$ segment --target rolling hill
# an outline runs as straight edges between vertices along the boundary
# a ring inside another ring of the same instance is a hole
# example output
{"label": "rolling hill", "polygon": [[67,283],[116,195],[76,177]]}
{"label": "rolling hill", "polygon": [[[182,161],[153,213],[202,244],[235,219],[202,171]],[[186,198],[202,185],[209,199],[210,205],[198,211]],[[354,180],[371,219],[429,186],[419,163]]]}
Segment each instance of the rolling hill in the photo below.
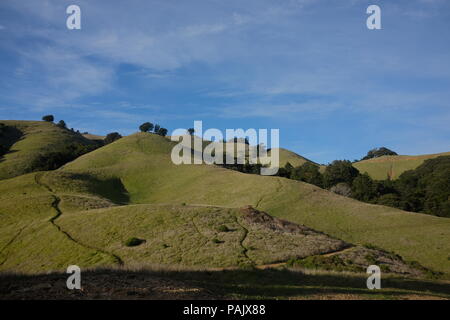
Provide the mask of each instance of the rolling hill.
{"label": "rolling hill", "polygon": [[0,157],[0,179],[6,179],[37,170],[33,166],[40,159],[51,153],[55,153],[65,151],[68,146],[72,144],[79,144],[83,146],[95,145],[96,143],[76,133],[60,128],[51,122],[37,121],[22,121],[0,120],[7,128],[0,137],[0,144],[6,147],[8,151],[4,156]]}
{"label": "rolling hill", "polygon": [[[354,255],[345,251],[349,246],[361,254],[354,253],[358,257],[367,255],[366,243],[399,255],[404,259],[417,261],[424,266],[440,272],[450,273],[450,219],[407,212],[382,206],[367,204],[339,196],[306,183],[281,178],[245,174],[215,166],[201,165],[174,165],[169,158],[174,143],[163,137],[147,133],[138,133],[124,138],[84,155],[55,171],[32,173],[0,181],[0,214],[2,219],[0,245],[0,270],[19,270],[29,272],[61,269],[69,263],[76,263],[83,266],[105,266],[125,264],[159,263],[192,266],[229,267],[248,263],[260,265],[327,254],[336,251],[348,258]],[[245,208],[249,205],[274,217],[291,221],[303,231],[297,235],[245,220]],[[129,248],[123,244],[130,236],[146,240],[140,246]],[[218,231],[222,224],[233,232]],[[376,251],[375,257],[381,257],[381,251]],[[388,264],[395,265],[391,256]]]}
{"label": "rolling hill", "polygon": [[404,171],[415,169],[425,161],[425,160],[435,158],[441,156],[446,156],[450,155],[450,152],[413,156],[402,155],[394,156],[386,156],[360,161],[352,164],[362,173],[366,172],[374,179],[379,180],[383,180],[389,177],[392,179],[397,179]]}
{"label": "rolling hill", "polygon": [[107,137],[105,136],[104,136],[92,134],[86,133],[88,134],[83,134],[81,135],[87,139],[95,141],[102,141]]}
{"label": "rolling hill", "polygon": [[278,150],[279,154],[279,158],[280,166],[283,167],[289,162],[293,167],[297,167],[300,166],[306,162],[310,162],[314,163],[314,162],[297,154],[297,153],[291,151],[283,148],[276,148],[278,149],[273,149],[268,152],[268,155],[275,150]]}

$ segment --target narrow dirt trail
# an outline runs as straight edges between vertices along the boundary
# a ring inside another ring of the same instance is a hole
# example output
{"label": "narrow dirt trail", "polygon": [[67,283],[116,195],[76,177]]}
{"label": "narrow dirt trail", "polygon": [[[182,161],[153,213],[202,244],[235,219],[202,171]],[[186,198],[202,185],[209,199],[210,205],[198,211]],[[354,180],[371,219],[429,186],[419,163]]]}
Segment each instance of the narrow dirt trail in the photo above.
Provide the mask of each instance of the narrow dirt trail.
{"label": "narrow dirt trail", "polygon": [[244,247],[244,241],[246,240],[249,233],[249,230],[245,227],[239,222],[238,217],[235,217],[235,220],[238,225],[243,229],[244,233],[240,240],[239,239],[239,244],[242,249],[242,253],[247,260],[253,265],[255,266],[257,265],[256,262],[251,259],[248,255],[248,249],[245,245]]}
{"label": "narrow dirt trail", "polygon": [[349,246],[349,247],[331,252],[330,252],[323,254],[319,255],[323,257],[328,257],[343,253],[347,252],[348,251],[349,251],[355,247],[353,246]]}
{"label": "narrow dirt trail", "polygon": [[123,261],[120,257],[115,254],[96,247],[85,244],[74,238],[66,231],[61,228],[62,227],[55,222],[63,213],[59,206],[61,199],[49,185],[42,182],[41,178],[42,178],[43,173],[36,173],[35,178],[35,182],[40,186],[48,191],[54,199],[51,205],[54,210],[55,210],[56,214],[48,220],[60,233],[62,233],[67,238],[78,245],[83,247],[86,249],[93,250],[105,255],[112,257],[115,262],[119,265],[124,265]]}
{"label": "narrow dirt trail", "polygon": [[240,207],[236,207],[226,206],[218,205],[200,204],[191,204],[189,203],[185,205],[187,206],[196,207],[216,208],[233,209],[237,209]]}

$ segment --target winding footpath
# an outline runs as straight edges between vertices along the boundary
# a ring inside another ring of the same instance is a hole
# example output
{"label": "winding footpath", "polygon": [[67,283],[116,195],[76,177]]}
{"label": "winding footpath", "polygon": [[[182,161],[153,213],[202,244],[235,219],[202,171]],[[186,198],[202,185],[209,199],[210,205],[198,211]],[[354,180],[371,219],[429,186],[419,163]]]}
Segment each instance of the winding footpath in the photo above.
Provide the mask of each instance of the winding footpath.
{"label": "winding footpath", "polygon": [[83,247],[89,250],[93,250],[105,255],[112,257],[115,262],[120,266],[124,265],[123,260],[117,255],[99,248],[88,245],[81,242],[72,237],[68,232],[63,230],[60,225],[57,224],[56,221],[63,213],[59,205],[60,205],[61,199],[49,185],[42,182],[42,177],[45,173],[36,173],[35,178],[35,182],[40,186],[48,191],[54,199],[51,204],[52,208],[56,211],[55,215],[49,219],[49,222],[61,233],[67,238],[78,245]]}

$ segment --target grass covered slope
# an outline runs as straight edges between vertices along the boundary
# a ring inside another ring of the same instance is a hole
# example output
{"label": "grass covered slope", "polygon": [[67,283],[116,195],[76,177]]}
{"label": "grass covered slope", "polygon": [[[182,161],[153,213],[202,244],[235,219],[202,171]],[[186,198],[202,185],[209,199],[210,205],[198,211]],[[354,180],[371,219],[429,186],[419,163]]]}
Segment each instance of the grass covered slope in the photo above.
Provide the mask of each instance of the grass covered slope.
{"label": "grass covered slope", "polygon": [[61,231],[55,221],[62,213],[56,208],[61,200],[48,190],[41,182],[43,173],[33,173],[14,178],[0,181],[0,270],[18,270],[26,272],[33,272],[66,268],[69,261],[78,261],[85,265],[112,265],[116,260],[109,255],[90,247],[73,241],[68,235]]}
{"label": "grass covered slope", "polygon": [[[0,181],[0,214],[2,218],[0,244],[0,269],[30,271],[56,269],[75,262],[84,266],[94,266],[150,262],[195,265],[225,266],[236,265],[254,260],[257,265],[329,252],[334,245],[342,242],[325,237],[323,243],[319,234],[294,236],[289,234],[268,233],[258,236],[258,226],[248,225],[238,209],[250,205],[271,215],[304,225],[356,245],[371,244],[393,252],[408,260],[417,260],[420,264],[437,271],[450,273],[450,220],[363,203],[339,196],[311,185],[288,179],[245,174],[215,166],[201,165],[173,165],[170,155],[174,143],[163,137],[147,133],[139,133],[124,138],[84,155],[55,171],[35,173]],[[145,240],[143,244],[130,248],[123,245],[130,236]],[[233,231],[224,233],[218,229],[222,224]]]}
{"label": "grass covered slope", "polygon": [[300,166],[306,162],[310,162],[314,163],[314,162],[297,154],[297,153],[291,151],[283,148],[279,148],[275,149],[271,149],[268,153],[269,157],[271,152],[278,151],[279,153],[279,159],[280,167],[284,167],[288,162],[294,167],[296,167]]}
{"label": "grass covered slope", "polygon": [[7,128],[0,137],[0,144],[9,150],[4,156],[0,157],[0,179],[5,179],[21,175],[35,170],[34,165],[41,159],[50,153],[54,153],[66,151],[67,147],[74,144],[79,144],[85,146],[96,144],[94,142],[68,130],[63,129],[58,127],[53,123],[42,121],[22,121],[0,120]]}
{"label": "grass covered slope", "polygon": [[250,175],[213,166],[201,165],[173,165],[170,159],[170,152],[174,144],[162,137],[151,134],[139,133],[122,139],[81,157],[65,166],[61,171],[88,174],[99,180],[110,179],[119,179],[123,185],[130,203],[139,204],[149,203],[200,204],[231,207],[235,208],[250,205],[281,218],[305,225],[351,243],[360,244],[369,243],[394,252],[409,260],[416,260],[423,265],[438,271],[450,273],[450,220],[442,218],[407,212],[387,207],[367,204],[339,196],[311,185],[278,177],[269,177]]}
{"label": "grass covered slope", "polygon": [[[265,268],[292,260],[301,263],[303,259],[310,257],[314,259],[323,258],[331,259],[327,266],[341,270],[362,271],[374,259],[389,272],[411,275],[424,275],[426,270],[410,266],[398,257],[377,250],[352,245],[301,225],[278,219],[249,207],[239,209],[205,205],[142,204],[134,205],[117,205],[112,200],[122,199],[117,192],[118,184],[113,188],[109,187],[115,180],[100,181],[87,175],[55,171],[34,173],[0,182],[1,200],[0,212],[2,220],[0,242],[0,270],[11,271],[33,272],[64,269],[67,265],[76,264],[83,268],[115,265],[124,266],[143,266],[151,264],[186,267],[223,268],[250,266]],[[136,239],[133,244],[129,239]]]}
{"label": "grass covered slope", "polygon": [[365,160],[354,163],[353,166],[358,169],[362,173],[367,172],[371,177],[372,179],[379,180],[383,180],[388,178],[395,179],[399,177],[404,171],[416,169],[419,166],[426,160],[446,155],[450,155],[450,152],[415,156],[400,155],[396,156],[382,156],[382,157]]}
{"label": "grass covered slope", "polygon": [[[207,267],[231,267],[269,264],[288,260],[294,257],[303,257],[337,251],[347,248],[348,244],[301,226],[294,230],[271,229],[264,224],[251,221],[243,210],[216,207],[160,205],[132,205],[93,210],[87,212],[64,215],[59,222],[60,227],[81,241],[106,250],[119,256],[126,265],[137,265],[154,264]],[[141,239],[141,244],[131,247],[124,245],[129,238]],[[257,215],[264,215],[258,211]]]}

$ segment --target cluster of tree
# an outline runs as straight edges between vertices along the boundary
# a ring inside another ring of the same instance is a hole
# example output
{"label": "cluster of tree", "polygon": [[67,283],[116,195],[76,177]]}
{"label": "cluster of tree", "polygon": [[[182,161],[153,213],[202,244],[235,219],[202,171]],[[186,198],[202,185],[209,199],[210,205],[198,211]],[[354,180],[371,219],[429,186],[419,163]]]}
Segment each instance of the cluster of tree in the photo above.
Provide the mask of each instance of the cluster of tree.
{"label": "cluster of tree", "polygon": [[113,142],[123,137],[117,132],[113,132],[108,134],[107,135],[103,141],[105,145]]}
{"label": "cluster of tree", "polygon": [[65,129],[67,129],[67,126],[64,120],[60,120],[56,125],[60,128]]}
{"label": "cluster of tree", "polygon": [[52,115],[46,115],[42,117],[42,120],[48,122],[53,122],[54,120],[54,116]]}
{"label": "cluster of tree", "polygon": [[[52,115],[44,115],[42,118],[43,121],[49,122],[53,122],[54,120],[54,116]],[[60,120],[56,125],[61,128],[66,129],[67,129],[67,126],[64,120]]]}
{"label": "cluster of tree", "polygon": [[[79,135],[81,135],[80,131],[73,128],[68,129],[67,125],[64,120],[60,120],[56,125],[58,127],[62,129],[70,130],[70,131]],[[52,115],[46,115],[42,117],[42,120],[48,122],[53,122],[54,120],[54,116]]]}
{"label": "cluster of tree", "polygon": [[318,165],[307,161],[300,166],[294,168],[288,161],[284,168],[280,168],[278,175],[284,177],[313,184],[322,188],[329,189],[340,184],[346,184],[351,185],[354,179],[359,175],[359,171],[353,167],[351,162],[347,160],[336,160],[327,166],[324,173],[322,174]]}
{"label": "cluster of tree", "polygon": [[154,124],[149,122],[145,122],[139,126],[139,130],[142,132],[152,132],[159,135],[164,136],[166,136],[168,132],[168,130],[167,129],[162,127],[158,124]]}
{"label": "cluster of tree", "polygon": [[385,147],[379,147],[381,148],[376,148],[369,151],[368,152],[366,156],[361,159],[361,160],[365,160],[379,157],[389,155],[398,155],[397,153]]}
{"label": "cluster of tree", "polygon": [[93,151],[100,146],[96,144],[87,145],[79,143],[73,143],[68,145],[63,149],[58,151],[42,154],[35,158],[30,165],[29,170],[30,172],[39,171],[54,170],[69,162],[74,160],[80,156],[87,153]]}
{"label": "cluster of tree", "polygon": [[389,180],[377,181],[372,180],[367,174],[362,175],[355,180],[352,187],[352,196],[358,200],[390,206],[409,211],[426,213],[443,217],[450,217],[450,156],[441,156],[436,158],[426,160],[416,169],[407,171],[401,174],[398,179],[393,181]]}
{"label": "cluster of tree", "polygon": [[318,165],[308,162],[294,168],[288,162],[284,168],[280,168],[278,175],[284,177],[309,183],[324,188],[341,195],[351,197],[361,201],[389,206],[409,211],[426,213],[444,217],[450,217],[450,156],[443,156],[427,160],[415,170],[406,171],[396,180],[374,180],[366,173],[360,174],[358,170],[352,166],[351,162],[346,160],[337,160],[328,165],[322,175]]}
{"label": "cluster of tree", "polygon": [[[248,159],[245,159],[245,160],[243,164],[238,163],[238,159],[237,157],[227,156],[226,152],[223,152],[223,155],[222,164],[220,164],[216,163],[216,165],[223,167],[227,169],[238,171],[243,173],[254,174],[260,174],[261,169],[262,165],[258,163],[256,164],[251,164]],[[214,152],[210,155],[215,158],[215,152],[213,151]],[[194,155],[194,151],[195,150],[191,149],[191,154]]]}
{"label": "cluster of tree", "polygon": [[236,160],[231,164],[226,164],[225,160],[224,162],[221,166],[225,168],[237,171],[244,173],[253,174],[260,174],[260,172],[262,165],[260,164],[251,164],[247,161],[245,161],[245,164],[238,164]]}
{"label": "cluster of tree", "polygon": [[[45,166],[58,166],[58,163],[63,163],[65,158],[70,158],[72,153],[64,151],[65,152],[60,152],[52,154],[48,159],[41,159],[45,162],[50,162],[50,165],[46,164]],[[107,134],[107,135],[103,141],[103,145],[111,143],[123,137],[117,132],[112,132]],[[54,115],[46,115],[42,117],[42,121],[53,122],[54,120]],[[56,125],[60,128],[68,130],[67,126],[64,120],[60,120]],[[82,135],[79,130],[75,130],[71,127],[70,131],[79,135]],[[102,145],[101,141],[99,141],[100,145],[98,145],[94,148],[92,150]],[[83,134],[88,134],[88,132],[84,132]],[[153,128],[153,124],[150,124],[152,127]]]}

